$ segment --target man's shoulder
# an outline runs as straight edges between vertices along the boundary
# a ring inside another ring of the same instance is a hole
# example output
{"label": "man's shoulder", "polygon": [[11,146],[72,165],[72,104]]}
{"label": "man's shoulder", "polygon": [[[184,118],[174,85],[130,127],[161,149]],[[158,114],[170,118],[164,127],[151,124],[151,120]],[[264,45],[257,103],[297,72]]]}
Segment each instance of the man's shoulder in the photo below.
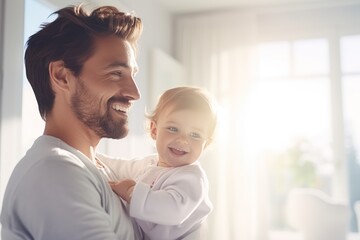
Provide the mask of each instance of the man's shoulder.
{"label": "man's shoulder", "polygon": [[18,185],[26,183],[31,184],[42,179],[45,180],[49,177],[54,177],[54,173],[63,173],[64,178],[66,174],[72,174],[73,171],[78,171],[84,168],[85,164],[81,159],[81,154],[77,155],[62,145],[62,143],[55,140],[42,137],[39,137],[32,146],[26,153],[22,159],[18,162],[13,170],[10,178],[8,184],[10,188],[16,189]]}
{"label": "man's shoulder", "polygon": [[71,147],[59,139],[49,136],[43,135],[37,139],[32,146],[27,152],[23,158],[18,162],[27,165],[36,165],[39,163],[51,163],[51,161],[62,161],[72,163],[81,167],[85,166],[82,160],[80,159],[86,157],[82,153]]}

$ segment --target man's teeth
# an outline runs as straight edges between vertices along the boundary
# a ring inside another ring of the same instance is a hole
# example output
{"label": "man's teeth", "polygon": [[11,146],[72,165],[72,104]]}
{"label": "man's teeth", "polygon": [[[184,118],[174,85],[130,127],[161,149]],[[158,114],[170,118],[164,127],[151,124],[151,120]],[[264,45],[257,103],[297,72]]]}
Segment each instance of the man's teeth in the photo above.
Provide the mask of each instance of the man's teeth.
{"label": "man's teeth", "polygon": [[123,112],[127,113],[128,111],[128,107],[125,107],[119,104],[113,104],[112,107],[112,109]]}

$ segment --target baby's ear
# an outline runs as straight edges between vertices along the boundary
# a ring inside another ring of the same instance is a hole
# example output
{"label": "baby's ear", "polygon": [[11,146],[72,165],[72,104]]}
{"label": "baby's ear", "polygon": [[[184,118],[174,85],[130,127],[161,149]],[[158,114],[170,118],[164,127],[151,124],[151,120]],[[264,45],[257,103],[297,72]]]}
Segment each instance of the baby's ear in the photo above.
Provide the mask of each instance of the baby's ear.
{"label": "baby's ear", "polygon": [[156,140],[157,134],[157,124],[155,120],[151,120],[150,125],[150,134],[153,140]]}
{"label": "baby's ear", "polygon": [[212,142],[212,138],[208,138],[206,141],[204,148],[205,150]]}

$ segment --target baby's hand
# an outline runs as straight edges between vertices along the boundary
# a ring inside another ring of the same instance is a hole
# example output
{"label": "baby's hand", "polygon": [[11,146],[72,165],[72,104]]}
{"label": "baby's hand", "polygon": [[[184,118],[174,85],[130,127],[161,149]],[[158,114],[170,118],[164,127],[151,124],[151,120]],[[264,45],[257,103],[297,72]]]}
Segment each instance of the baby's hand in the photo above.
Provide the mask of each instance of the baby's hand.
{"label": "baby's hand", "polygon": [[130,202],[132,195],[133,190],[136,183],[134,180],[130,179],[125,179],[120,181],[114,182],[109,182],[110,185],[113,191],[119,196],[127,202],[130,203]]}

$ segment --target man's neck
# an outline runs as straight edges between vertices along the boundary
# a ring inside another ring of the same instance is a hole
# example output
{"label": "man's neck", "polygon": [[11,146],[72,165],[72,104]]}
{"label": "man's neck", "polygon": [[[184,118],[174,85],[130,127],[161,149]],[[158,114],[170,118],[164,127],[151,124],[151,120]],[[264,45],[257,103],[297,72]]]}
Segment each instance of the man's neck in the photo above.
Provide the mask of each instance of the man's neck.
{"label": "man's neck", "polygon": [[91,161],[95,162],[95,151],[96,147],[100,140],[100,139],[92,130],[88,129],[85,125],[78,121],[68,121],[64,119],[53,117],[55,116],[48,116],[46,122],[45,127],[44,134],[56,137],[60,139],[69,145],[78,150],[88,157]]}

